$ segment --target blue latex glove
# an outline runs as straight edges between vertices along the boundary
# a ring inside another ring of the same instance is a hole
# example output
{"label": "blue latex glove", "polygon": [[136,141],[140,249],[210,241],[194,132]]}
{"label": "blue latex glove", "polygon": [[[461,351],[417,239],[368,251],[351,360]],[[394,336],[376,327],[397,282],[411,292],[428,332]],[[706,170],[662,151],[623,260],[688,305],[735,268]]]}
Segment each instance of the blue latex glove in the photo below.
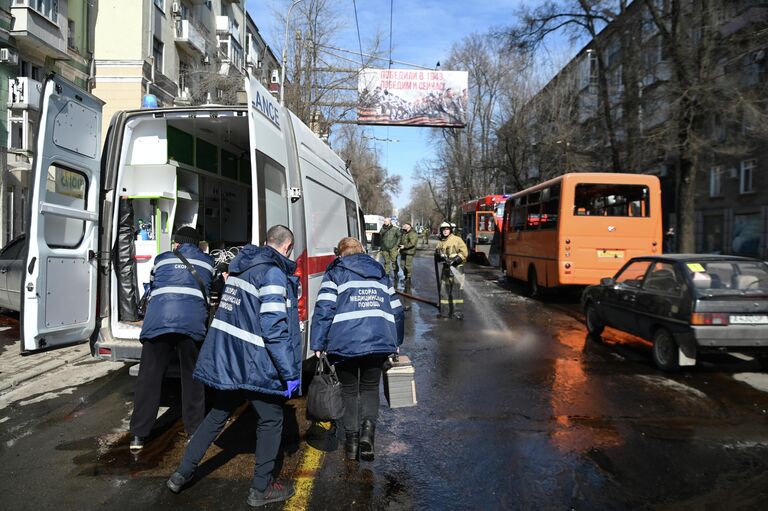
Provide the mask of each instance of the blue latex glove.
{"label": "blue latex glove", "polygon": [[298,389],[300,389],[301,382],[299,378],[295,380],[290,380],[286,382],[287,389],[283,393],[285,397],[290,399],[293,395],[297,394]]}

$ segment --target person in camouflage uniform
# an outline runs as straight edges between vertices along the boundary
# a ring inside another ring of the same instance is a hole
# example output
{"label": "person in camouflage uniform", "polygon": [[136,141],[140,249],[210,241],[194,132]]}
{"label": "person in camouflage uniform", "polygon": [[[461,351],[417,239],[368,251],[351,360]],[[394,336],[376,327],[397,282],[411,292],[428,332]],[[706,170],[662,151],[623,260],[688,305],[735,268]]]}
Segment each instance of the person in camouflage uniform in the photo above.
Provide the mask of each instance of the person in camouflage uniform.
{"label": "person in camouflage uniform", "polygon": [[401,265],[403,269],[404,278],[407,284],[409,285],[412,273],[413,260],[418,242],[418,235],[412,227],[410,223],[406,222],[403,225],[401,233],[400,252]]}
{"label": "person in camouflage uniform", "polygon": [[384,259],[384,270],[387,275],[390,271],[390,265],[394,281],[397,280],[399,270],[397,261],[397,257],[400,243],[400,230],[393,226],[390,218],[385,218],[384,223],[379,233],[380,241],[381,253]]}
{"label": "person in camouflage uniform", "polygon": [[453,227],[447,222],[443,222],[440,226],[440,238],[435,253],[435,260],[442,263],[442,269],[440,273],[440,312],[437,317],[463,319],[463,302],[464,264],[468,257],[468,249],[464,241],[458,236],[452,233]]}

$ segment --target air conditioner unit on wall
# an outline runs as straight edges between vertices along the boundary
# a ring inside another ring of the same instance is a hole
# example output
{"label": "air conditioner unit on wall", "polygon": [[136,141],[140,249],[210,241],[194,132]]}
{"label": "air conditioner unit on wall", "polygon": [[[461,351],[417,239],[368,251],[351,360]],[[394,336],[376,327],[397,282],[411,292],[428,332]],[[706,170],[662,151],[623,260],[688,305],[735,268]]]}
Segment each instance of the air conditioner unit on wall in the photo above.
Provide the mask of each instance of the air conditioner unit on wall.
{"label": "air conditioner unit on wall", "polygon": [[18,55],[16,51],[10,48],[0,48],[0,63],[13,64],[18,64]]}
{"label": "air conditioner unit on wall", "polygon": [[273,70],[271,74],[271,83],[279,83],[279,74],[277,70]]}
{"label": "air conditioner unit on wall", "polygon": [[178,16],[181,15],[181,6],[179,2],[175,1],[172,4],[172,15]]}

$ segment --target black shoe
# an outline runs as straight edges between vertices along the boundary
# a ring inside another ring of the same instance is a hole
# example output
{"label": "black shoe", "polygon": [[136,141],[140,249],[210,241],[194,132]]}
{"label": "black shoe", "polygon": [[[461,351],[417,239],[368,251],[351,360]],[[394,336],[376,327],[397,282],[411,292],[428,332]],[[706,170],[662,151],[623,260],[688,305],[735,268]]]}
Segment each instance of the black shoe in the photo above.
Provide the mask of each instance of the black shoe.
{"label": "black shoe", "polygon": [[130,452],[138,452],[142,450],[144,446],[144,437],[139,437],[141,436],[134,435],[130,442]]}
{"label": "black shoe", "polygon": [[368,419],[362,421],[359,445],[359,451],[360,459],[367,461],[373,461],[374,455],[375,423]]}
{"label": "black shoe", "polygon": [[287,500],[295,494],[295,489],[292,483],[280,483],[275,481],[271,481],[267,488],[263,491],[259,491],[251,487],[247,500],[247,504],[252,507],[256,507],[268,504]]}
{"label": "black shoe", "polygon": [[191,482],[194,476],[192,474],[186,479],[179,471],[173,473],[167,481],[166,484],[170,491],[176,494],[178,494],[183,488],[185,486]]}
{"label": "black shoe", "polygon": [[352,433],[346,432],[345,451],[345,455],[346,459],[354,461],[358,459],[359,447],[359,433]]}
{"label": "black shoe", "polygon": [[457,312],[453,314],[454,319],[455,319],[460,321],[464,319],[463,313],[459,312]]}

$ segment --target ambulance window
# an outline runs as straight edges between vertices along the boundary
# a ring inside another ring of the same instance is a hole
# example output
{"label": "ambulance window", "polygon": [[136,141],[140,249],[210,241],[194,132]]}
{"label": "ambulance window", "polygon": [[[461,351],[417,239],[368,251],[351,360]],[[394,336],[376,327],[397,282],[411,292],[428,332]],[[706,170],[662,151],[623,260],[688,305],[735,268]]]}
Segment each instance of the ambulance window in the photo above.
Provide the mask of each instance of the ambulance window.
{"label": "ambulance window", "polygon": [[259,158],[259,172],[262,176],[259,181],[264,183],[264,190],[259,192],[263,194],[265,209],[266,229],[278,224],[288,226],[288,204],[285,172],[284,168],[265,156]]}
{"label": "ambulance window", "polygon": [[341,238],[348,236],[348,226],[344,219],[346,215],[345,198],[333,190],[311,179],[307,179],[307,188],[304,194],[304,200],[306,200],[307,216],[308,245],[309,255],[326,255],[331,254]]}
{"label": "ambulance window", "polygon": [[355,238],[359,240],[360,238],[359,228],[357,214],[357,209],[355,203],[348,199],[346,199],[346,209],[348,229],[348,236]]}
{"label": "ambulance window", "polygon": [[[45,200],[47,203],[85,211],[87,206],[86,201],[88,182],[85,174],[58,166],[54,164],[49,167],[47,175]],[[51,213],[46,215],[44,237],[46,244],[51,247],[73,248],[79,245],[83,238],[85,230],[85,221],[81,219],[71,218]]]}

